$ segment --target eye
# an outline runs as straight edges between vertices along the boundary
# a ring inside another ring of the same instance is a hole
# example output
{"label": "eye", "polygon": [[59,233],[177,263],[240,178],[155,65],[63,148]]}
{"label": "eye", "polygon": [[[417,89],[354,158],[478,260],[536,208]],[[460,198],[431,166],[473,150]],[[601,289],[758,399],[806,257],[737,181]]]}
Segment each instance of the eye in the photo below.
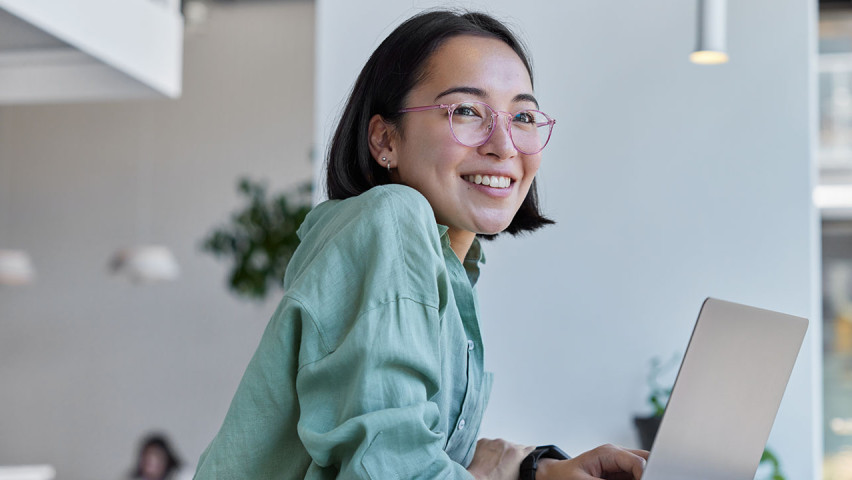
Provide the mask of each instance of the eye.
{"label": "eye", "polygon": [[482,118],[481,110],[477,105],[470,103],[459,104],[454,110],[452,115],[456,116],[471,117],[475,117]]}
{"label": "eye", "polygon": [[513,122],[517,123],[528,124],[536,124],[537,122],[536,116],[534,111],[521,111],[516,114],[513,118]]}

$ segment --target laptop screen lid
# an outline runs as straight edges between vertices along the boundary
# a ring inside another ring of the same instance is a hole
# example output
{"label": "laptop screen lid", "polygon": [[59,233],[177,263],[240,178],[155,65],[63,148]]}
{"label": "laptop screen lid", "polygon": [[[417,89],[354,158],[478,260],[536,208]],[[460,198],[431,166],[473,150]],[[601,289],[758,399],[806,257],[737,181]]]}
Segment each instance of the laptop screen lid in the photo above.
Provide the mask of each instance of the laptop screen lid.
{"label": "laptop screen lid", "polygon": [[807,319],[716,299],[708,298],[703,304],[651,451],[642,480],[746,480],[753,479],[808,326]]}

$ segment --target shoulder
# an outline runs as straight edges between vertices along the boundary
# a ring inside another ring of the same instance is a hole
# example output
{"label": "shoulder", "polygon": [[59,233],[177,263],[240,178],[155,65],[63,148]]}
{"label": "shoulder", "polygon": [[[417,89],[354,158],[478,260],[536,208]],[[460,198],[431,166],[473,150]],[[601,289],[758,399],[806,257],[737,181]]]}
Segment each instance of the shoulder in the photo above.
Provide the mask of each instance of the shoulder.
{"label": "shoulder", "polygon": [[316,245],[334,242],[351,243],[354,248],[362,248],[369,240],[378,241],[384,240],[389,241],[388,237],[399,237],[398,240],[414,244],[425,242],[432,243],[432,239],[439,243],[434,215],[430,205],[423,195],[411,187],[393,184],[375,187],[360,195],[343,200],[329,200],[318,205],[309,215],[300,231],[302,243]]}
{"label": "shoulder", "polygon": [[301,243],[289,264],[285,276],[285,303],[308,314],[312,325],[330,351],[335,349],[362,315],[372,312],[373,316],[385,317],[380,312],[395,311],[398,301],[405,299],[437,312],[446,301],[446,270],[439,233],[431,206],[419,192],[409,187],[398,185],[388,185],[373,188],[358,196],[343,200],[332,200],[317,206],[305,222],[307,226],[300,231]]}
{"label": "shoulder", "polygon": [[358,196],[342,201],[340,207],[365,220],[370,220],[381,224],[383,220],[394,219],[406,223],[414,223],[421,224],[425,227],[430,227],[435,223],[433,210],[427,200],[419,191],[404,185],[390,184],[375,187]]}
{"label": "shoulder", "polygon": [[416,190],[402,185],[385,185],[376,187],[360,195],[343,200],[331,200],[318,205],[309,215],[300,231],[301,244],[288,265],[285,280],[285,289],[304,287],[309,279],[334,278],[334,284],[341,286],[351,283],[364,287],[372,283],[377,287],[395,277],[397,283],[388,286],[396,290],[421,289],[429,277],[432,285],[437,271],[445,268],[439,232],[432,209],[425,197]]}

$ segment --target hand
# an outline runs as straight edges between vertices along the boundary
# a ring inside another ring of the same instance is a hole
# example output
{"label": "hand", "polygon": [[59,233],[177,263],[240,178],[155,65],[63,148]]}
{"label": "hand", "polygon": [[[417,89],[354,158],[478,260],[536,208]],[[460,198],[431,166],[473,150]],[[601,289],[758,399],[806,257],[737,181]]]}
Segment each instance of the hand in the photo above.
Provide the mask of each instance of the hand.
{"label": "hand", "polygon": [[477,443],[472,461],[467,470],[478,480],[517,480],[520,472],[520,465],[524,458],[536,448],[532,446],[522,446],[500,439],[480,439]]}
{"label": "hand", "polygon": [[632,450],[610,445],[604,445],[569,460],[562,460],[544,459],[540,460],[535,480],[590,480],[594,479],[617,480],[639,480],[643,472],[649,452],[642,450]]}

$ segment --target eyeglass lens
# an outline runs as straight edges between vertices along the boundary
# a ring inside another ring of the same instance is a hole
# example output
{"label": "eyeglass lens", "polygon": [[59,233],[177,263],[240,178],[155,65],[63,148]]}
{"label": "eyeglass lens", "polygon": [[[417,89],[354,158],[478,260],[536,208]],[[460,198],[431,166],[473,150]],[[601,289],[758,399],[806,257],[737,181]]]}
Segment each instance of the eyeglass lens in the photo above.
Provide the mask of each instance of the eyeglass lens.
{"label": "eyeglass lens", "polygon": [[[467,146],[480,146],[488,139],[495,121],[500,122],[493,109],[486,104],[477,102],[469,102],[457,105],[450,116],[450,126],[454,136],[461,143]],[[514,114],[510,121],[511,127],[511,138],[517,150],[527,154],[535,154],[542,150],[548,141],[552,130],[552,123],[544,113],[537,110],[524,110]]]}

